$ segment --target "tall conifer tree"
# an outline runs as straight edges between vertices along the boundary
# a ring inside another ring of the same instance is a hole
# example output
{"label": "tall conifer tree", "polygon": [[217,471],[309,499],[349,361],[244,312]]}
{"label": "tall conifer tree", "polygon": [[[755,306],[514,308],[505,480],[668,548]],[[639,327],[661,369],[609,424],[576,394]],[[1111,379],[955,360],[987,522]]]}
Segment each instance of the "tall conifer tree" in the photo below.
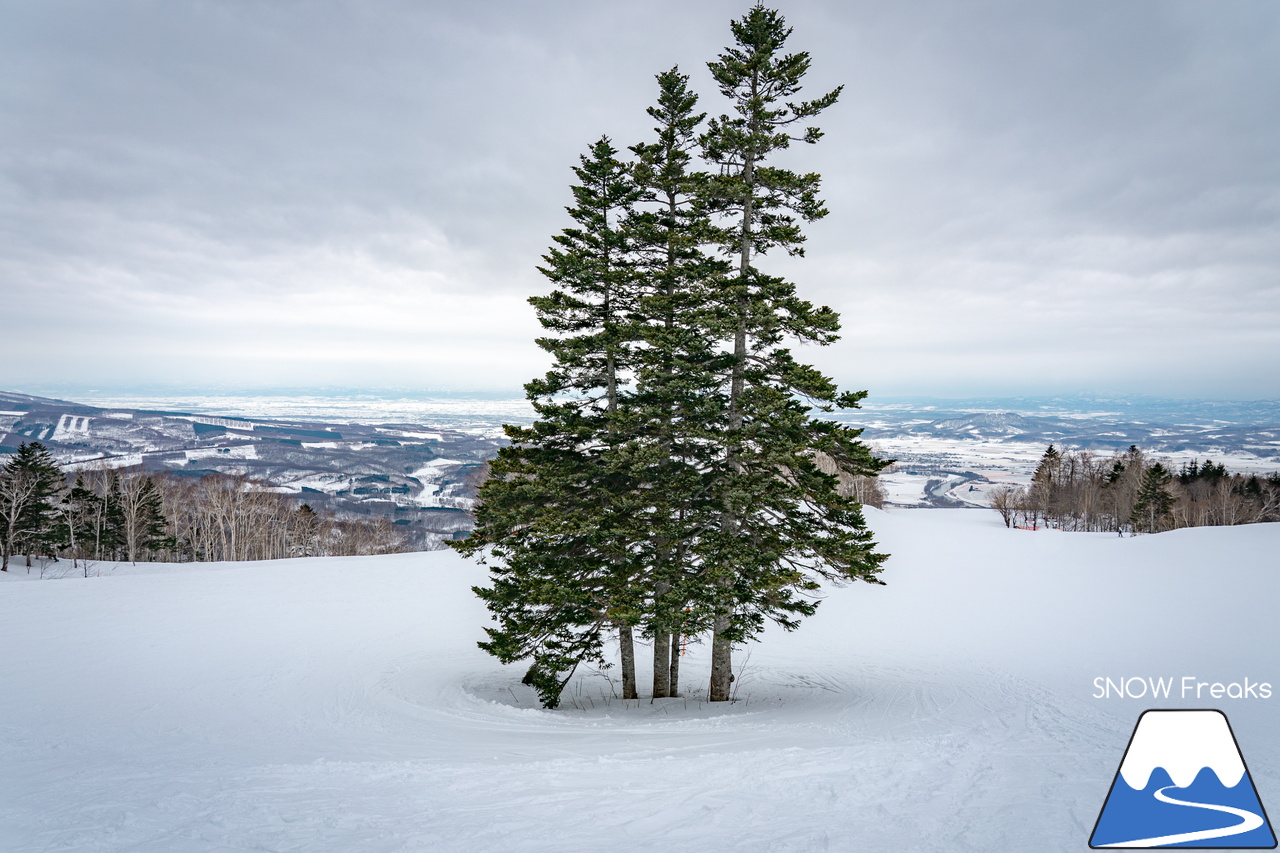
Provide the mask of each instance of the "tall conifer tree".
{"label": "tall conifer tree", "polygon": [[55,500],[64,487],[64,476],[60,467],[45,447],[39,442],[21,443],[18,450],[0,468],[0,570],[7,571],[10,557],[15,553],[25,552],[30,567],[32,553],[52,554],[60,532],[56,522]]}
{"label": "tall conifer tree", "polygon": [[[602,632],[616,627],[622,654],[624,698],[636,697],[632,628],[640,625],[654,640],[654,697],[677,695],[679,636],[714,629],[711,700],[729,699],[731,644],[755,636],[769,618],[790,628],[817,607],[812,597],[822,581],[875,580],[882,563],[855,501],[839,496],[836,477],[819,469],[816,458],[850,473],[873,474],[882,467],[857,440],[859,431],[811,415],[811,408],[855,407],[864,393],[841,394],[825,375],[793,359],[786,342],[831,343],[840,329],[836,313],[798,298],[793,284],[758,270],[756,258],[774,247],[802,255],[801,223],[826,214],[817,194],[819,177],[778,169],[770,158],[794,141],[788,129],[834,103],[839,89],[812,102],[791,103],[809,63],[807,54],[781,54],[789,30],[778,14],[758,6],[732,25],[737,44],[709,66],[734,112],[713,121],[700,137],[696,98],[677,69],[658,75],[655,140],[632,147],[636,162],[626,167],[606,138],[595,144],[576,172],[574,225],[557,237],[540,270],[556,285],[551,295],[530,299],[549,334],[537,341],[556,361],[546,376],[525,386],[539,418],[528,428],[507,427],[513,445],[502,450],[479,494],[476,531],[457,550],[491,561],[491,586],[476,589],[497,621],[483,647],[505,662],[533,658],[526,680],[552,708],[576,666],[587,659],[603,663]],[[690,169],[696,149],[716,170],[710,175]],[[815,143],[821,133],[808,127],[798,139]]]}
{"label": "tall conifer tree", "polygon": [[836,495],[834,477],[822,474],[813,464],[813,452],[821,449],[852,473],[874,473],[880,466],[856,440],[858,432],[809,417],[804,401],[824,407],[855,407],[864,394],[839,394],[833,383],[814,368],[796,362],[783,344],[787,339],[824,345],[837,340],[838,314],[798,298],[793,283],[760,271],[756,260],[773,248],[803,256],[802,222],[814,221],[828,213],[818,196],[820,177],[777,167],[773,159],[797,141],[817,143],[822,132],[804,124],[838,100],[840,87],[811,101],[795,100],[810,64],[809,54],[782,52],[791,30],[777,12],[758,5],[730,26],[736,43],[707,65],[733,111],[712,120],[702,142],[705,158],[718,169],[707,189],[722,223],[717,241],[737,267],[721,289],[725,335],[734,357],[728,374],[728,410],[723,432],[722,513],[720,536],[707,555],[708,591],[714,591],[716,614],[712,651],[711,701],[728,700],[731,680],[731,645],[759,631],[766,615],[791,628],[815,606],[804,594],[817,588],[817,577],[874,579],[884,556],[875,554],[858,507]]}
{"label": "tall conifer tree", "polygon": [[636,353],[636,388],[625,423],[639,449],[636,477],[650,497],[647,514],[638,518],[634,538],[647,544],[648,633],[653,637],[653,697],[678,696],[680,635],[700,629],[703,621],[689,606],[700,597],[689,589],[700,581],[695,560],[699,520],[709,518],[707,471],[714,445],[708,441],[706,425],[724,417],[724,398],[718,376],[728,362],[711,333],[714,283],[728,271],[728,264],[706,254],[701,247],[712,231],[705,196],[706,174],[691,170],[698,131],[706,113],[696,113],[697,97],[688,87],[688,77],[675,68],[657,75],[660,95],[648,113],[655,121],[656,141],[632,146],[637,159],[634,171],[645,194],[643,207],[632,220],[639,292],[636,316],[641,346]]}
{"label": "tall conifer tree", "polygon": [[635,489],[623,448],[627,438],[617,427],[623,382],[634,366],[634,307],[636,295],[626,226],[640,193],[607,137],[596,142],[575,170],[574,205],[567,210],[576,224],[556,236],[540,270],[556,287],[550,294],[529,299],[548,334],[536,342],[555,358],[550,372],[525,386],[538,418],[530,427],[506,427],[512,445],[501,451],[480,491],[475,534],[455,546],[464,554],[481,555],[491,547],[493,586],[477,590],[499,623],[482,646],[506,662],[532,657],[534,664],[527,677],[548,706],[554,706],[570,674],[583,659],[602,662],[601,631],[611,626],[617,631],[621,650],[625,698],[636,698],[633,631],[644,610],[631,576],[639,569],[624,530],[637,510]]}
{"label": "tall conifer tree", "polygon": [[1163,530],[1176,499],[1168,487],[1174,476],[1161,464],[1156,462],[1144,471],[1137,493],[1137,499],[1132,511],[1131,520],[1136,530],[1152,533]]}

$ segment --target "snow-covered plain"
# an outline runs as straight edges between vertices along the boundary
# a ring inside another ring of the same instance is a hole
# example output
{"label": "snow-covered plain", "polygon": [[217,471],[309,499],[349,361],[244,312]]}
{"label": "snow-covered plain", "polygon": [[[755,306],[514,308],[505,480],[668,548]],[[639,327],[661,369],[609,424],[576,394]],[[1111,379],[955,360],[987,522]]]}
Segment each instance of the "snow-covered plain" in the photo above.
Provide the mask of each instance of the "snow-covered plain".
{"label": "snow-covered plain", "polygon": [[104,393],[78,390],[73,396],[80,402],[100,407],[191,412],[206,422],[220,416],[281,419],[297,422],[313,421],[331,423],[380,424],[393,423],[430,424],[470,433],[501,437],[503,423],[529,423],[534,417],[532,406],[522,397],[505,398],[439,397],[326,393],[320,394],[254,395],[149,395]]}
{"label": "snow-covered plain", "polygon": [[1139,713],[1149,707],[1219,707],[1230,719],[1262,801],[1280,812],[1280,689],[1269,699],[1094,699],[1094,678],[1149,677],[1280,684],[1277,667],[1280,525],[1193,529],[1139,538],[1005,530],[990,510],[868,510],[888,561],[885,587],[838,588],[797,633],[775,631],[737,655],[737,702],[713,707],[704,702],[708,648],[690,645],[682,679],[688,698],[621,703],[606,675],[586,672],[569,690],[562,710],[539,711],[517,668],[503,668],[474,647],[486,615],[469,589],[484,573],[449,552],[235,564],[122,567],[110,576],[27,582],[24,567],[0,584],[0,847],[16,851],[494,851],[703,850],[707,851],[1083,851]]}

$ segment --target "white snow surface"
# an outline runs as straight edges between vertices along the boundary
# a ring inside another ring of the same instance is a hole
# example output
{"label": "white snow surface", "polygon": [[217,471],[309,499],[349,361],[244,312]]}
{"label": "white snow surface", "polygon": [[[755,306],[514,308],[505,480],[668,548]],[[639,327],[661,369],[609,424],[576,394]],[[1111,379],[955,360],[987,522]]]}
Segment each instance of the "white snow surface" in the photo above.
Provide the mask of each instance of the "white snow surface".
{"label": "white snow surface", "polygon": [[[1279,525],[1187,530],[1139,538],[1005,530],[993,512],[972,510],[867,511],[888,561],[884,587],[859,584],[836,590],[796,633],[774,631],[735,655],[737,702],[712,706],[704,700],[709,648],[690,644],[681,675],[687,698],[621,703],[606,675],[585,672],[568,690],[562,710],[540,711],[519,667],[503,667],[476,648],[487,615],[470,589],[485,573],[450,552],[236,564],[96,566],[109,576],[28,582],[21,564],[0,585],[0,851],[496,851],[700,850],[769,851],[1083,851],[1137,718],[1151,700],[1093,699],[1094,677],[1161,676],[1280,682],[1276,667]],[[1280,802],[1280,699],[1222,700],[1264,803]],[[1160,707],[1206,707],[1173,699]]]}
{"label": "white snow surface", "polygon": [[1200,771],[1205,768],[1211,768],[1222,784],[1228,787],[1236,786],[1247,771],[1232,736],[1226,716],[1216,710],[1180,710],[1176,711],[1153,711],[1142,716],[1119,771],[1130,788],[1144,790],[1152,773],[1158,767],[1164,767],[1176,787],[1184,788],[1191,785]]}

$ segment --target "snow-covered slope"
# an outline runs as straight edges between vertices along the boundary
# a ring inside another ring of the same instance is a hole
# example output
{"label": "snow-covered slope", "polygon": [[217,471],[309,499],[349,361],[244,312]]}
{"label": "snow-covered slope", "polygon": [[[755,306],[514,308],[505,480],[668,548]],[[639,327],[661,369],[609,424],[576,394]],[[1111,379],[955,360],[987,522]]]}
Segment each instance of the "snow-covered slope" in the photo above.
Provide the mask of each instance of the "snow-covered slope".
{"label": "snow-covered slope", "polygon": [[28,851],[455,851],[736,850],[982,851],[1083,850],[1138,715],[1147,707],[1220,707],[1228,714],[1264,804],[1280,800],[1280,699],[1095,699],[1095,677],[1193,677],[1202,682],[1280,681],[1277,669],[1280,525],[1200,529],[1136,538],[1004,530],[990,511],[920,510],[868,513],[890,560],[884,588],[861,585],[832,591],[819,613],[794,634],[776,632],[738,655],[738,702],[728,707],[706,705],[707,648],[691,645],[683,669],[688,698],[623,704],[604,675],[589,673],[570,689],[564,710],[541,712],[515,669],[500,667],[476,648],[485,614],[469,590],[484,574],[449,552],[162,568],[97,578],[0,583],[0,849]]}

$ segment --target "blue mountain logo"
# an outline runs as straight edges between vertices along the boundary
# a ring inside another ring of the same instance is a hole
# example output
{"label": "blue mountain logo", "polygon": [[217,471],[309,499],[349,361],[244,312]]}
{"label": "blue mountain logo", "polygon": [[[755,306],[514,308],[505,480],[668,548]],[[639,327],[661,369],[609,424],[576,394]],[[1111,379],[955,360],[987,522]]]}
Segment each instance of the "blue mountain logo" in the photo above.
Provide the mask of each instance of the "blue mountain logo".
{"label": "blue mountain logo", "polygon": [[1147,710],[1140,717],[1095,826],[1089,845],[1093,849],[1211,848],[1274,849],[1278,844],[1225,714],[1216,710]]}

